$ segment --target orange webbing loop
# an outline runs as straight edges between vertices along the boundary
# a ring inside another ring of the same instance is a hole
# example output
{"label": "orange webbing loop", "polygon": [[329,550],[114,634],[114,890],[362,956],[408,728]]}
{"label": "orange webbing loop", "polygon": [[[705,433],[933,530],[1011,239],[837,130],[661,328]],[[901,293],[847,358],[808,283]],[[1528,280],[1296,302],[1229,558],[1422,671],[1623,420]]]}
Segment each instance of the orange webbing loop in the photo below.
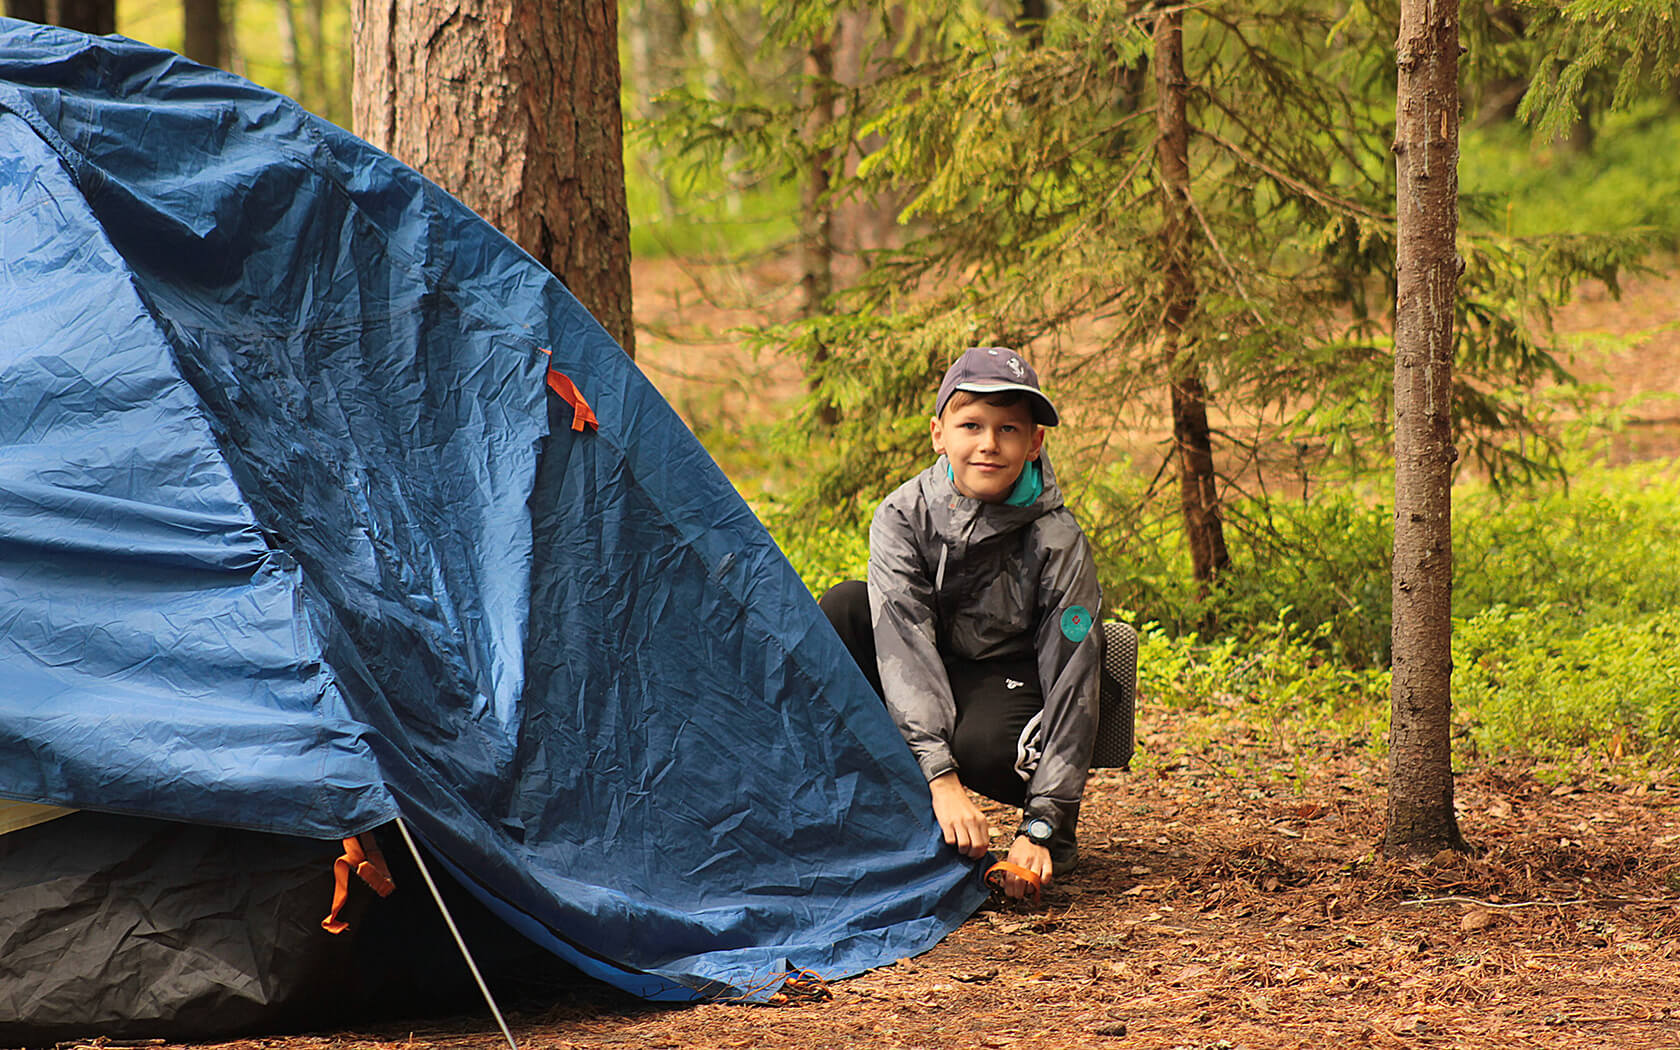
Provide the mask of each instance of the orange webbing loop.
{"label": "orange webbing loop", "polygon": [[571,405],[574,415],[571,429],[575,431],[583,431],[587,425],[599,428],[598,420],[594,412],[570,378],[551,367],[547,372],[546,380],[548,387]]}
{"label": "orange webbing loop", "polygon": [[370,837],[365,847],[358,836],[342,839],[343,854],[334,862],[335,888],[330,914],[321,922],[323,929],[332,934],[338,934],[349,928],[348,924],[337,917],[348,899],[349,891],[349,876],[352,871],[381,897],[387,897],[394,889],[394,883],[377,846]]}
{"label": "orange webbing loop", "polygon": [[1001,861],[988,868],[983,879],[989,887],[1002,893],[1005,874],[1012,874],[1027,882],[1031,889],[1031,894],[1035,900],[1040,896],[1042,888],[1042,879],[1037,873],[1023,866],[1007,861]]}

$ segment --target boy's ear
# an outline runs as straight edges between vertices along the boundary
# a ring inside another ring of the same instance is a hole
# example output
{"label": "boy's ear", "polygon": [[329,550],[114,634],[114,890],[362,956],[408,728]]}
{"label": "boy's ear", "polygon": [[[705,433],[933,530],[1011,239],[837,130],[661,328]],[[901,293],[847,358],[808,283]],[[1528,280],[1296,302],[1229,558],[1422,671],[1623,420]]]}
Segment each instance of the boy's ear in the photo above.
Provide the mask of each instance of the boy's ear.
{"label": "boy's ear", "polygon": [[936,456],[946,453],[943,443],[941,420],[936,416],[931,418],[931,437],[933,450]]}
{"label": "boy's ear", "polygon": [[1039,458],[1046,435],[1046,428],[1041,425],[1034,425],[1034,432],[1027,460],[1033,461]]}

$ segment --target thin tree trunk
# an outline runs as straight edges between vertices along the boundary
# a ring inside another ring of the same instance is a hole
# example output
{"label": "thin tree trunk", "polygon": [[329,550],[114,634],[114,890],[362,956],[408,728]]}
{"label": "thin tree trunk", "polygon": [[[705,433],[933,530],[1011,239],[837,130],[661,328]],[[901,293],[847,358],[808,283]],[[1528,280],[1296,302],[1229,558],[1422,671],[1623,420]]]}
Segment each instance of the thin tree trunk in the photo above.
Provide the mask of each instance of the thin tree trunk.
{"label": "thin tree trunk", "polygon": [[241,48],[237,28],[238,24],[237,13],[239,0],[226,0],[222,25],[223,39],[224,68],[240,76],[249,76],[248,64]]}
{"label": "thin tree trunk", "polygon": [[354,125],[357,133],[424,172],[496,226],[557,275],[629,354],[634,348],[617,43],[617,10],[614,0],[570,0],[546,5],[504,0],[354,0]]}
{"label": "thin tree trunk", "polygon": [[1036,49],[1042,46],[1044,27],[1044,23],[1048,16],[1048,0],[1019,0],[1019,17],[1016,23],[1016,30],[1027,35],[1029,49]]}
{"label": "thin tree trunk", "polygon": [[286,71],[286,94],[295,100],[302,94],[302,68],[297,43],[298,39],[295,12],[291,0],[276,0],[277,25],[282,65]]}
{"label": "thin tree trunk", "polygon": [[4,7],[4,12],[7,17],[43,24],[48,23],[47,0],[5,0]]}
{"label": "thin tree trunk", "polygon": [[183,0],[183,55],[205,65],[221,67],[224,61],[222,14],[220,0]]}
{"label": "thin tree trunk", "polygon": [[[804,138],[809,151],[801,194],[800,235],[802,315],[808,318],[822,313],[834,290],[834,209],[829,195],[835,150],[821,142],[837,117],[834,71],[833,33],[825,33],[812,43],[806,54],[805,69],[809,93]],[[826,396],[818,405],[819,424],[832,428],[838,421],[838,409]],[[813,364],[818,370],[829,357],[828,347],[819,344],[813,355]],[[817,392],[818,380],[814,374],[808,382],[813,392]]]}
{"label": "thin tree trunk", "polygon": [[304,0],[304,36],[308,43],[308,60],[304,69],[306,75],[304,86],[309,108],[332,119],[336,116],[328,78],[328,53],[324,29],[324,0]]}
{"label": "thin tree trunk", "polygon": [[1165,191],[1163,195],[1163,276],[1164,286],[1163,349],[1169,362],[1175,450],[1179,465],[1182,515],[1191,555],[1193,576],[1205,590],[1229,564],[1213,462],[1205,383],[1200,365],[1184,342],[1184,329],[1195,308],[1198,293],[1192,271],[1193,217],[1190,204],[1189,137],[1187,82],[1183,64],[1182,9],[1175,7],[1157,15],[1154,24],[1154,67],[1157,86],[1157,156]]}
{"label": "thin tree trunk", "polygon": [[1450,418],[1454,305],[1459,264],[1456,248],[1459,109],[1457,4],[1441,0],[1402,0],[1400,9],[1396,142],[1398,202],[1396,343],[1394,376],[1396,477],[1393,570],[1393,662],[1389,802],[1385,849],[1402,856],[1464,848],[1454,812],[1450,738],[1451,614],[1451,478],[1456,457]]}
{"label": "thin tree trunk", "polygon": [[116,32],[116,19],[115,0],[51,0],[48,5],[48,15],[54,24],[96,35],[106,35]]}

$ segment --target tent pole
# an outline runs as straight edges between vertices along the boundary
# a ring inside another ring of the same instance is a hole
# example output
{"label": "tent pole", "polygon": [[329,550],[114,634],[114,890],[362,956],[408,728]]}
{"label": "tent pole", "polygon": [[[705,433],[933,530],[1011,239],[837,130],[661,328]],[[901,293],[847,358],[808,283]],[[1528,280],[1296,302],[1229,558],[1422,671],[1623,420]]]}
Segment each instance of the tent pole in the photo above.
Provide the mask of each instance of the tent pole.
{"label": "tent pole", "polygon": [[511,1050],[520,1050],[443,900],[424,860],[404,821],[399,816],[395,821],[439,910],[488,1006]]}

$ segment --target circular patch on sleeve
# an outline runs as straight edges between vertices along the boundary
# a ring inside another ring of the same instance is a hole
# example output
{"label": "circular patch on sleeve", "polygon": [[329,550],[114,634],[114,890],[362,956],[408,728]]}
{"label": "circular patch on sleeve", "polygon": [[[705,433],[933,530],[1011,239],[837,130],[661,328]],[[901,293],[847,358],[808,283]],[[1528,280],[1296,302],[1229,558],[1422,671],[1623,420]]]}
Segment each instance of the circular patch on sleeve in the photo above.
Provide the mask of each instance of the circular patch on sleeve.
{"label": "circular patch on sleeve", "polygon": [[1062,632],[1069,641],[1076,643],[1083,641],[1090,631],[1094,623],[1094,618],[1088,610],[1078,604],[1067,608],[1062,614],[1060,624]]}

